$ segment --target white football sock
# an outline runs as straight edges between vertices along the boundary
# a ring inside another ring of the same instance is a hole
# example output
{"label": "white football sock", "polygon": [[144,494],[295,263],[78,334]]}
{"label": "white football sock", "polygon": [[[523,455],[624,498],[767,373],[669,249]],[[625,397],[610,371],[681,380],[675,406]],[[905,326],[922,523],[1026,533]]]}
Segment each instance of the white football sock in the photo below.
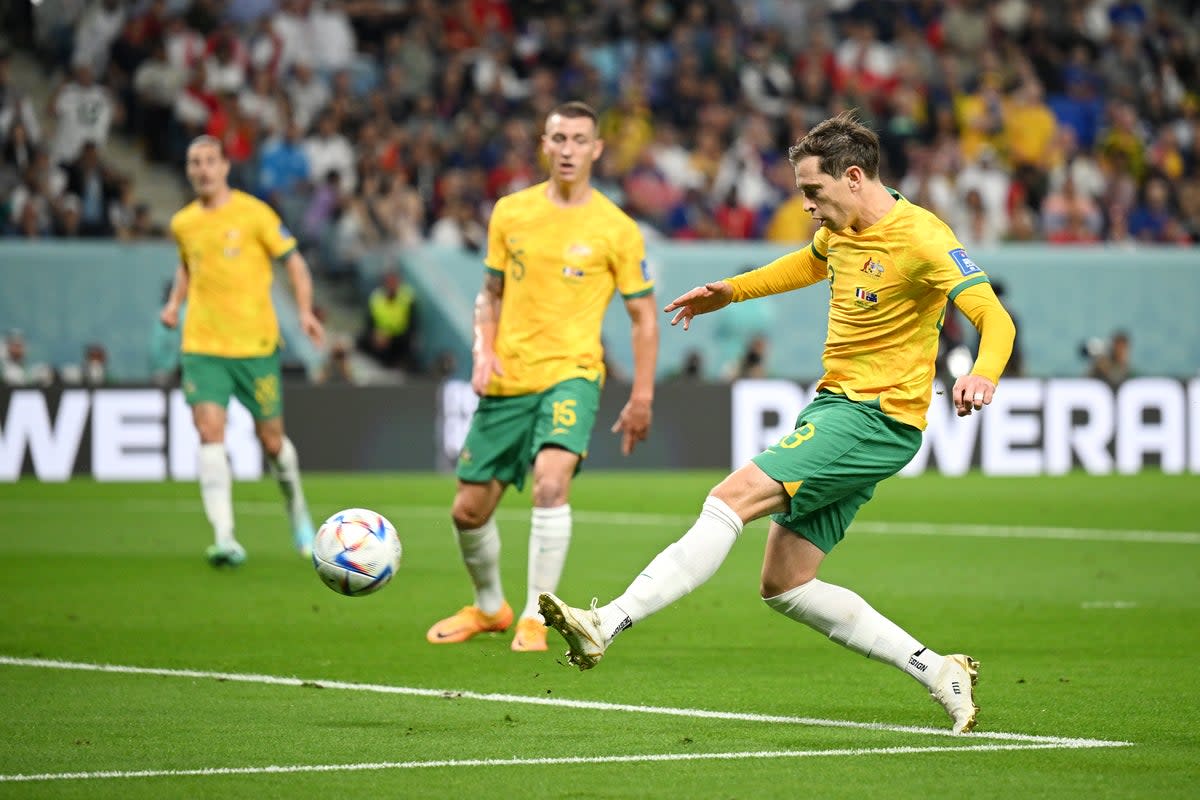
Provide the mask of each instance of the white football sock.
{"label": "white football sock", "polygon": [[204,509],[207,517],[214,530],[214,541],[220,547],[225,548],[235,543],[234,530],[234,519],[232,499],[232,475],[224,443],[208,443],[200,445],[198,452],[198,475]]}
{"label": "white football sock", "polygon": [[609,639],[629,626],[664,608],[692,591],[710,578],[727,556],[744,527],[741,519],[727,504],[715,497],[708,496],[698,519],[687,533],[656,556],[620,597],[599,609],[602,629]]}
{"label": "white football sock", "polygon": [[893,665],[911,675],[928,687],[941,667],[943,657],[923,646],[909,634],[873,609],[865,600],[851,590],[814,579],[783,593],[764,600],[771,608],[824,634],[834,641],[869,658]]}
{"label": "white football sock", "polygon": [[285,500],[285,506],[293,529],[299,528],[303,523],[311,522],[301,483],[298,454],[289,438],[284,437],[280,451],[275,458],[268,458],[269,465],[277,480]]}
{"label": "white football sock", "polygon": [[501,583],[499,566],[500,552],[500,539],[497,525],[493,516],[478,529],[456,530],[456,536],[463,559],[475,589],[475,605],[487,614],[493,614],[500,610],[505,602]]}
{"label": "white football sock", "polygon": [[520,616],[541,619],[538,609],[538,596],[544,592],[556,592],[568,551],[572,529],[571,507],[565,504],[551,508],[533,508],[528,558],[527,602]]}

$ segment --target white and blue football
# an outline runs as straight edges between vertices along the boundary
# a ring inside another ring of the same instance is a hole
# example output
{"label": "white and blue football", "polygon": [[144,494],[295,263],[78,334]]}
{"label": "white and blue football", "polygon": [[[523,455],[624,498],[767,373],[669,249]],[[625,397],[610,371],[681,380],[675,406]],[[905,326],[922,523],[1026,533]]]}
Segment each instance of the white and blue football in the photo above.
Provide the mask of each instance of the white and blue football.
{"label": "white and blue football", "polygon": [[327,519],[316,533],[312,554],[314,566],[321,580],[333,590],[343,595],[355,597],[374,593],[390,582],[400,565],[402,548],[394,527],[384,516],[368,509],[352,508],[338,512]]}

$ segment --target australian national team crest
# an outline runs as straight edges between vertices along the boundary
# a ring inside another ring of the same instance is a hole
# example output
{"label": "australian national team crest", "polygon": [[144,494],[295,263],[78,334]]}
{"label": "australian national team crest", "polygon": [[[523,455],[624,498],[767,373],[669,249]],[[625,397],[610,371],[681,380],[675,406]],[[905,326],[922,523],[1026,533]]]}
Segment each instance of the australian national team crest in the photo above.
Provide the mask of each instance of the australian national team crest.
{"label": "australian national team crest", "polygon": [[868,258],[868,259],[861,269],[861,272],[876,278],[882,278],[885,271],[885,267],[873,258]]}
{"label": "australian national team crest", "polygon": [[869,309],[877,307],[878,302],[878,294],[863,287],[857,287],[855,290],[855,304],[861,308]]}

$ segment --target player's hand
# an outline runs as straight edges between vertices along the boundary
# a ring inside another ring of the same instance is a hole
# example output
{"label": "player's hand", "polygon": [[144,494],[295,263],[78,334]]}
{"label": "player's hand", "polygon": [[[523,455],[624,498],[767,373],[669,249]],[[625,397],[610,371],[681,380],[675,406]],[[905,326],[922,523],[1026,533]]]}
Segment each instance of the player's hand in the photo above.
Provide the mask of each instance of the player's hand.
{"label": "player's hand", "polygon": [[621,446],[622,454],[627,456],[631,454],[637,443],[647,439],[652,419],[651,402],[631,397],[620,413],[619,417],[610,430],[614,433],[623,433]]}
{"label": "player's hand", "polygon": [[713,312],[725,307],[733,300],[733,287],[725,281],[718,281],[697,287],[672,301],[663,309],[667,314],[678,308],[678,312],[669,322],[673,326],[682,321],[684,330],[689,330],[691,319],[696,315]]}
{"label": "player's hand", "polygon": [[476,395],[483,396],[493,375],[498,376],[503,376],[504,372],[498,357],[494,351],[485,353],[477,351],[474,354],[471,383]]}
{"label": "player's hand", "polygon": [[991,403],[996,387],[989,379],[978,375],[966,375],[957,379],[952,390],[952,398],[958,417],[964,417],[971,414],[975,410],[981,410],[983,406]]}
{"label": "player's hand", "polygon": [[309,311],[301,311],[299,315],[299,320],[301,328],[304,333],[316,347],[322,347],[324,340],[324,328],[320,321],[311,310]]}
{"label": "player's hand", "polygon": [[179,317],[179,306],[172,304],[168,304],[161,309],[159,319],[163,325],[169,329],[173,329],[177,326]]}

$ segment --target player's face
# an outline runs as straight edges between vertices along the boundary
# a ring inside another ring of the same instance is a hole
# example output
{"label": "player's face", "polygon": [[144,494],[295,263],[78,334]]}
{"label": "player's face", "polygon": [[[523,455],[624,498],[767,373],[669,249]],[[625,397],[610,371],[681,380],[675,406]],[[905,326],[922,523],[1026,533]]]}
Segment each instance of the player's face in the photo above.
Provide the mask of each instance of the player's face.
{"label": "player's face", "polygon": [[215,144],[199,143],[190,147],[187,154],[187,176],[196,194],[203,198],[212,196],[227,187],[229,164]]}
{"label": "player's face", "polygon": [[854,196],[849,187],[849,178],[845,175],[835,177],[819,170],[819,158],[815,156],[807,156],[796,163],[794,168],[797,188],[803,195],[803,208],[808,211],[815,221],[832,231],[839,231],[851,224],[854,220],[853,209]]}
{"label": "player's face", "polygon": [[585,182],[589,180],[592,165],[602,152],[603,142],[598,138],[595,123],[588,117],[564,117],[554,113],[548,118],[542,140],[543,151],[547,158],[552,179],[569,183]]}

